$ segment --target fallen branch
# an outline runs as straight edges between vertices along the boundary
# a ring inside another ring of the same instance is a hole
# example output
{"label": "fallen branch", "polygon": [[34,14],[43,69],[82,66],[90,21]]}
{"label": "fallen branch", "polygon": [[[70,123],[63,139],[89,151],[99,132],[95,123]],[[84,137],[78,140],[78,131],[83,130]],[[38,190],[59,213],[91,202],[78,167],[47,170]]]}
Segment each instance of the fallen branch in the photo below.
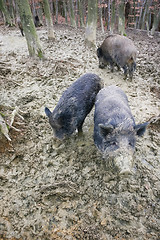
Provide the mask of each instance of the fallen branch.
{"label": "fallen branch", "polygon": [[9,132],[9,130],[2,116],[1,115],[0,113],[0,129],[1,131],[8,140],[11,141],[11,140],[8,134]]}
{"label": "fallen branch", "polygon": [[154,116],[150,118],[148,122],[150,123],[148,124],[154,124],[160,120],[160,113],[158,116]]}
{"label": "fallen branch", "polygon": [[11,128],[18,132],[20,132],[20,130],[14,127],[13,124],[15,120],[15,116],[17,115],[20,119],[24,120],[24,118],[18,113],[23,111],[20,111],[18,107],[16,106],[14,110],[12,111],[11,116],[11,120],[9,125],[8,126],[0,113],[0,130],[9,141],[11,141],[10,137],[9,136],[9,129],[11,129]]}
{"label": "fallen branch", "polygon": [[19,132],[21,131],[13,126],[9,127],[15,130],[15,131]]}

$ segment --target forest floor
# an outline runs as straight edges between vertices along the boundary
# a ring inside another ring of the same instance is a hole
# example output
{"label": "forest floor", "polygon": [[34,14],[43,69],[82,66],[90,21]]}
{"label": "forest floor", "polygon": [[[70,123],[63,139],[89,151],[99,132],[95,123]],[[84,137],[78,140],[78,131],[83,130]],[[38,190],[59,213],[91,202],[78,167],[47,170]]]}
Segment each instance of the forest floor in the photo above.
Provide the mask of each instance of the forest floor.
{"label": "forest floor", "polygon": [[[94,144],[93,139],[93,109],[86,119],[83,127],[84,135],[79,139],[76,132],[66,141],[60,142],[53,139],[52,129],[44,112],[45,105],[53,110],[64,90],[68,87],[80,76],[88,72],[96,73],[104,80],[105,86],[116,85],[122,88],[128,96],[131,109],[137,123],[142,123],[160,114],[160,35],[158,32],[152,39],[144,32],[127,29],[127,36],[133,40],[139,51],[137,62],[137,68],[132,81],[124,80],[122,71],[111,73],[109,69],[99,69],[96,51],[85,47],[84,40],[84,30],[71,28],[64,25],[55,25],[56,38],[55,42],[48,41],[46,28],[41,28],[37,30],[46,57],[46,61],[33,60],[28,57],[28,52],[25,38],[21,36],[19,30],[0,27],[0,111],[5,121],[9,123],[13,111],[17,106],[23,119],[16,115],[13,124],[20,132],[10,129],[9,134],[12,141],[10,142],[1,134],[0,141],[0,239],[38,239],[75,240],[79,239],[100,240],[124,239],[133,240],[160,240],[160,121],[150,125],[142,138],[137,139],[136,148],[134,156],[133,170],[134,174],[129,176],[120,176],[106,165]],[[101,44],[105,36],[99,29],[97,35],[97,47]]]}

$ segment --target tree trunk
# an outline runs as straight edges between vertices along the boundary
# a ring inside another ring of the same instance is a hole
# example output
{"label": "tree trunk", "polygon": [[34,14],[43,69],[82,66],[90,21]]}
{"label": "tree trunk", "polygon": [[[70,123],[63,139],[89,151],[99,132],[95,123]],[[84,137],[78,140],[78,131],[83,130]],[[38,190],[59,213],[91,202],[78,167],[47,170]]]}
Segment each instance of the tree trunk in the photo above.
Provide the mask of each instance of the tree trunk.
{"label": "tree trunk", "polygon": [[134,28],[136,28],[137,24],[136,10],[136,0],[133,0],[133,8],[134,22]]}
{"label": "tree trunk", "polygon": [[128,0],[125,5],[125,28],[129,27],[128,26],[129,19],[129,15],[131,10],[131,5]]}
{"label": "tree trunk", "polygon": [[50,11],[49,4],[48,0],[43,0],[44,8],[45,17],[48,30],[48,39],[50,39],[54,40],[55,38],[55,36],[53,28],[53,24],[51,15]]}
{"label": "tree trunk", "polygon": [[[82,13],[83,13],[84,24],[86,25],[87,24],[87,16],[89,15],[87,14],[87,8],[88,8],[86,1],[88,1],[88,0],[82,0],[82,8],[83,10]],[[80,0],[81,1],[81,0]],[[87,15],[87,16],[86,16]]]}
{"label": "tree trunk", "polygon": [[73,1],[72,0],[68,0],[70,1],[70,14],[71,20],[70,18],[71,24],[71,26],[76,27],[76,22],[75,18],[74,9]]}
{"label": "tree trunk", "polygon": [[146,17],[146,23],[147,33],[149,36],[149,29],[150,31],[149,25],[150,27],[150,17],[151,15],[150,8],[149,8],[152,4],[152,0],[149,0],[147,8]]}
{"label": "tree trunk", "polygon": [[102,1],[100,0],[99,13],[100,20],[102,33],[104,33],[104,28],[102,16],[102,6],[101,5]]}
{"label": "tree trunk", "polygon": [[54,6],[53,1],[49,0],[49,4],[51,15],[54,16],[53,6],[53,4]]}
{"label": "tree trunk", "polygon": [[[139,28],[138,27],[139,22],[139,18],[137,14],[135,12],[136,18],[135,29]],[[140,5],[138,1],[136,6],[139,10]],[[135,0],[135,1],[136,1],[137,0]]]}
{"label": "tree trunk", "polygon": [[107,28],[110,32],[110,0],[108,0],[108,21]]}
{"label": "tree trunk", "polygon": [[42,3],[40,1],[39,6],[39,8],[37,10],[38,15],[40,19],[40,22],[43,24],[41,25],[45,24],[43,22],[43,12]]}
{"label": "tree trunk", "polygon": [[77,28],[79,25],[79,21],[78,8],[78,0],[76,0],[76,24]]}
{"label": "tree trunk", "polygon": [[4,0],[0,0],[0,10],[2,11],[5,23],[5,25],[13,26],[11,25],[13,25],[11,19],[10,15],[8,11],[4,2]]}
{"label": "tree trunk", "polygon": [[107,20],[107,14],[106,7],[104,7],[103,9],[104,19],[106,23]]}
{"label": "tree trunk", "polygon": [[12,4],[12,0],[9,0],[8,3],[9,3],[8,8],[9,6],[9,12],[13,26],[15,24],[14,21],[15,21],[14,12],[14,4]]}
{"label": "tree trunk", "polygon": [[78,0],[79,11],[80,21],[80,26],[83,27],[84,27],[84,18],[83,13],[82,0]]}
{"label": "tree trunk", "polygon": [[141,29],[145,29],[146,18],[148,21],[149,8],[151,1],[152,0],[147,0],[145,6],[144,13],[143,11],[142,25]]}
{"label": "tree trunk", "polygon": [[69,0],[65,0],[67,1],[67,7],[69,15],[70,23],[71,26],[71,13],[70,4]]}
{"label": "tree trunk", "polygon": [[66,24],[68,24],[67,14],[67,10],[66,3],[65,1],[67,0],[63,0],[63,6],[64,10],[65,20]]}
{"label": "tree trunk", "polygon": [[115,27],[115,0],[112,1],[111,10],[111,22],[110,27],[110,31],[112,34]]}
{"label": "tree trunk", "polygon": [[16,4],[14,0],[12,0],[11,3],[13,7],[13,9],[14,21],[13,19],[15,26],[16,24]]}
{"label": "tree trunk", "polygon": [[146,3],[146,0],[144,0],[142,5],[141,8],[139,19],[138,26],[139,29],[141,27],[141,23],[142,15],[145,3]]}
{"label": "tree trunk", "polygon": [[32,12],[34,17],[37,15],[36,12],[35,4],[34,0],[32,0],[32,10],[33,8]]}
{"label": "tree trunk", "polygon": [[155,31],[160,24],[160,9],[158,10],[156,11],[158,12],[155,12],[153,25],[151,31],[151,35],[153,36],[155,32]]}
{"label": "tree trunk", "polygon": [[22,24],[24,31],[27,42],[29,54],[32,57],[38,56],[41,60],[44,57],[43,54],[41,46],[39,42],[39,39],[37,35],[33,20],[31,11],[28,0],[16,0],[19,8],[19,12],[21,19]]}
{"label": "tree trunk", "polygon": [[97,15],[98,7],[97,0],[88,0],[88,17],[85,33],[85,41],[87,45],[91,47],[95,47],[96,43],[96,35],[97,19]]}
{"label": "tree trunk", "polygon": [[58,0],[56,0],[56,6],[55,4],[56,10],[56,22],[54,22],[58,24]]}
{"label": "tree trunk", "polygon": [[119,15],[118,28],[119,32],[121,35],[125,35],[125,19],[124,8],[125,10],[124,0],[121,0],[119,4]]}

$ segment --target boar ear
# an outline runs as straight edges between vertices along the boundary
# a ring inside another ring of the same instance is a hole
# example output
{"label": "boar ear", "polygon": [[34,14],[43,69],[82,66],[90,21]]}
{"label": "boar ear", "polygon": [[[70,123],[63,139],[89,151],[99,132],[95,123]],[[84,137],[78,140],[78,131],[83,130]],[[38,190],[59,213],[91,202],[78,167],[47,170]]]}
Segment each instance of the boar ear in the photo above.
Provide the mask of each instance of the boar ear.
{"label": "boar ear", "polygon": [[98,125],[100,130],[100,134],[104,137],[108,134],[112,132],[114,128],[113,127],[111,124],[103,125],[104,124],[100,124]]}
{"label": "boar ear", "polygon": [[148,124],[150,123],[148,122],[146,122],[142,124],[135,125],[134,129],[136,130],[136,134],[139,136],[142,136],[144,133]]}
{"label": "boar ear", "polygon": [[45,112],[48,117],[50,117],[51,113],[51,112],[46,106],[45,108]]}

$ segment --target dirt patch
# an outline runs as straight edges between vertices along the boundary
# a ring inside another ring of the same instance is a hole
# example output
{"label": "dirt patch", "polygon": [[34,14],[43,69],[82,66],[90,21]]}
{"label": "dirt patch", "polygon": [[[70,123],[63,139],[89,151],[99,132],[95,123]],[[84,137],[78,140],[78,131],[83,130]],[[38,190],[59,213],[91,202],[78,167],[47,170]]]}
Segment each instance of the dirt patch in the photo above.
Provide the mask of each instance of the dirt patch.
{"label": "dirt patch", "polygon": [[[160,208],[159,198],[160,194],[160,142],[158,122],[149,127],[143,138],[138,138],[134,159],[133,176],[119,177],[102,159],[93,142],[93,110],[86,119],[83,128],[84,134],[82,138],[78,138],[76,133],[69,139],[63,142],[53,140],[52,131],[44,112],[45,105],[53,110],[64,90],[81,75],[87,72],[95,73],[103,79],[106,86],[113,84],[122,88],[127,94],[132,111],[137,123],[143,122],[159,114],[160,44],[160,38],[158,34],[153,38],[149,38],[146,34],[133,30],[127,30],[127,36],[133,40],[139,51],[136,71],[132,82],[123,80],[123,72],[110,73],[110,69],[99,69],[95,50],[90,50],[84,46],[84,30],[56,25],[56,41],[52,43],[47,40],[46,29],[39,29],[38,32],[42,45],[45,50],[46,61],[29,60],[25,38],[21,37],[19,30],[7,30],[1,27],[0,43],[1,47],[0,53],[1,57],[0,70],[1,77],[0,84],[1,111],[9,121],[10,114],[16,105],[23,113],[24,121],[20,121],[24,125],[16,125],[19,119],[15,119],[14,127],[21,129],[20,134],[13,130],[9,133],[12,140],[10,144],[1,134],[0,145],[0,233],[1,239],[90,239],[94,240],[101,239],[154,239],[159,240],[160,224],[159,216]],[[98,29],[97,36],[97,47],[103,41],[104,36]]]}

